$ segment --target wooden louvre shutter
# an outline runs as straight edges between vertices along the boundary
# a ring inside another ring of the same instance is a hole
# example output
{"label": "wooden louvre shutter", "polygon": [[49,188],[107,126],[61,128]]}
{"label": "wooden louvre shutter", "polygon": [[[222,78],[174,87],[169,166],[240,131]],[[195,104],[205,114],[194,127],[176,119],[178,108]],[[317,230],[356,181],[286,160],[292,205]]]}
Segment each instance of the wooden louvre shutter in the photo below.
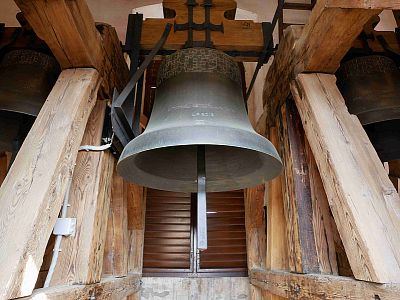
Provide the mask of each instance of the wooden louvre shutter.
{"label": "wooden louvre shutter", "polygon": [[143,273],[183,272],[189,272],[191,269],[191,260],[190,256],[191,248],[191,197],[190,193],[175,193],[148,189],[147,196],[145,224]]}
{"label": "wooden louvre shutter", "polygon": [[146,210],[144,244],[143,271],[144,276],[175,276],[178,272],[188,276],[207,276],[213,274],[213,276],[247,276],[246,236],[245,227],[244,191],[237,191],[217,193],[207,193],[208,249],[198,253],[196,247],[196,205],[197,199],[196,194],[168,192],[148,189],[147,195]]}
{"label": "wooden louvre shutter", "polygon": [[244,198],[244,192],[241,190],[239,191],[212,193],[207,193],[207,214],[208,236],[208,249],[200,252],[200,272],[247,272],[246,236],[245,225]]}

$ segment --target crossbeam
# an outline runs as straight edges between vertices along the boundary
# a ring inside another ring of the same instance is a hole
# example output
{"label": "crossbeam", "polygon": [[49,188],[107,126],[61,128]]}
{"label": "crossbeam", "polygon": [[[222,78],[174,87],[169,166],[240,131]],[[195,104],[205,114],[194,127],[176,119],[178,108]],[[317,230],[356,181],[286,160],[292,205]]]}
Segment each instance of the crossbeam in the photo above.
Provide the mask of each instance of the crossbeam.
{"label": "crossbeam", "polygon": [[328,300],[340,300],[344,299],[361,300],[374,300],[378,299],[387,300],[397,300],[400,293],[400,284],[379,284],[355,280],[347,277],[339,276],[316,274],[306,274],[308,275],[289,273],[290,272],[261,270],[253,269],[249,275],[251,283],[278,296],[291,299]]}
{"label": "crossbeam", "polygon": [[102,279],[100,283],[85,285],[63,285],[40,289],[35,290],[31,296],[20,299],[23,300],[68,300],[85,299],[108,300],[120,300],[136,292],[140,289],[140,278],[139,274],[129,274],[125,277],[120,278],[110,277]]}
{"label": "crossbeam", "polygon": [[125,85],[129,77],[129,71],[124,59],[118,37],[114,28],[106,24],[101,24],[96,28],[93,18],[85,0],[59,0],[55,1],[39,0],[14,0],[21,10],[39,38],[43,39],[49,47],[63,69],[89,67],[97,69],[103,79],[102,84],[102,96],[109,100],[112,95],[115,86],[120,92]]}
{"label": "crossbeam", "polygon": [[[259,133],[265,126],[266,115],[272,119],[277,115],[278,109],[289,94],[289,83],[296,75],[302,72],[310,72],[333,73],[338,69],[340,62],[364,27],[370,18],[380,13],[383,8],[399,1],[388,1],[375,9],[371,9],[370,5],[361,3],[370,3],[371,1],[318,0],[312,11],[308,21],[304,28],[297,26],[291,26],[286,29],[282,40],[279,45],[275,58],[266,76],[263,97],[263,112],[256,126]],[[359,3],[359,7],[355,7],[354,2]]]}

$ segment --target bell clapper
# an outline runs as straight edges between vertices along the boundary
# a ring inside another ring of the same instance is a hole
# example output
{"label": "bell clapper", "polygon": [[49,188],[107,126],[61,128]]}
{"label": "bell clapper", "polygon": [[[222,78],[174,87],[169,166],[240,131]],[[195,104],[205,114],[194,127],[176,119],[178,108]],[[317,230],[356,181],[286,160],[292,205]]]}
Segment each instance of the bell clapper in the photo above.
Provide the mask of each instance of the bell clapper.
{"label": "bell clapper", "polygon": [[206,197],[206,181],[205,158],[205,145],[197,145],[197,183],[198,187],[197,196],[197,248],[200,250],[207,250],[207,220]]}

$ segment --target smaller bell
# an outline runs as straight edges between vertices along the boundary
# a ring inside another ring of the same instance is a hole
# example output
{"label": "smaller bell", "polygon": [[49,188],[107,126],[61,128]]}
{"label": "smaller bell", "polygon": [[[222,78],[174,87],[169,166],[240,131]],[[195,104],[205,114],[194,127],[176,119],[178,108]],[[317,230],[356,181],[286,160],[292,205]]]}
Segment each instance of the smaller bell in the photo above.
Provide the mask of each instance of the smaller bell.
{"label": "smaller bell", "polygon": [[370,55],[352,59],[342,64],[337,73],[337,85],[345,100],[350,113],[357,115],[378,154],[382,161],[388,161],[400,158],[400,71],[393,60],[387,57],[378,55]]}
{"label": "smaller bell", "polygon": [[60,68],[56,60],[52,57],[48,55],[37,51],[24,49],[10,51],[4,55],[0,64],[0,152],[4,151],[15,152],[19,148],[45,101],[52,88],[55,83],[60,72]]}

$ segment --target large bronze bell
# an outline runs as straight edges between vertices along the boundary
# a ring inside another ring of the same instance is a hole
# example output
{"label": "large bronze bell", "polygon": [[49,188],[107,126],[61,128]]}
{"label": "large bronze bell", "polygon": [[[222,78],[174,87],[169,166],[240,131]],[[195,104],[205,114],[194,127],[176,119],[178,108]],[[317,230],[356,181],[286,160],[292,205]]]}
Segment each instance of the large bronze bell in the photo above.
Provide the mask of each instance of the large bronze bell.
{"label": "large bronze bell", "polygon": [[32,50],[24,49],[13,50],[5,54],[2,59],[0,65],[0,152],[4,151],[15,152],[19,147],[34,121],[56,80],[60,71],[60,67],[55,59],[49,55]]}
{"label": "large bronze bell", "polygon": [[396,159],[400,159],[400,72],[394,61],[387,57],[378,55],[358,57],[343,63],[337,73],[337,83],[340,90],[345,99],[349,112],[358,116],[378,154],[382,161],[388,161]]}
{"label": "large bronze bell", "polygon": [[241,87],[241,74],[237,63],[229,56],[217,50],[205,48],[192,48],[179,51],[165,58],[159,69],[157,94],[151,116],[146,130],[126,146],[118,162],[117,170],[124,178],[141,185],[163,190],[173,191],[196,192],[198,188],[198,169],[203,160],[198,154],[204,152],[206,187],[207,192],[234,190],[252,186],[273,178],[280,173],[282,166],[278,153],[269,141],[254,131],[248,119]]}

